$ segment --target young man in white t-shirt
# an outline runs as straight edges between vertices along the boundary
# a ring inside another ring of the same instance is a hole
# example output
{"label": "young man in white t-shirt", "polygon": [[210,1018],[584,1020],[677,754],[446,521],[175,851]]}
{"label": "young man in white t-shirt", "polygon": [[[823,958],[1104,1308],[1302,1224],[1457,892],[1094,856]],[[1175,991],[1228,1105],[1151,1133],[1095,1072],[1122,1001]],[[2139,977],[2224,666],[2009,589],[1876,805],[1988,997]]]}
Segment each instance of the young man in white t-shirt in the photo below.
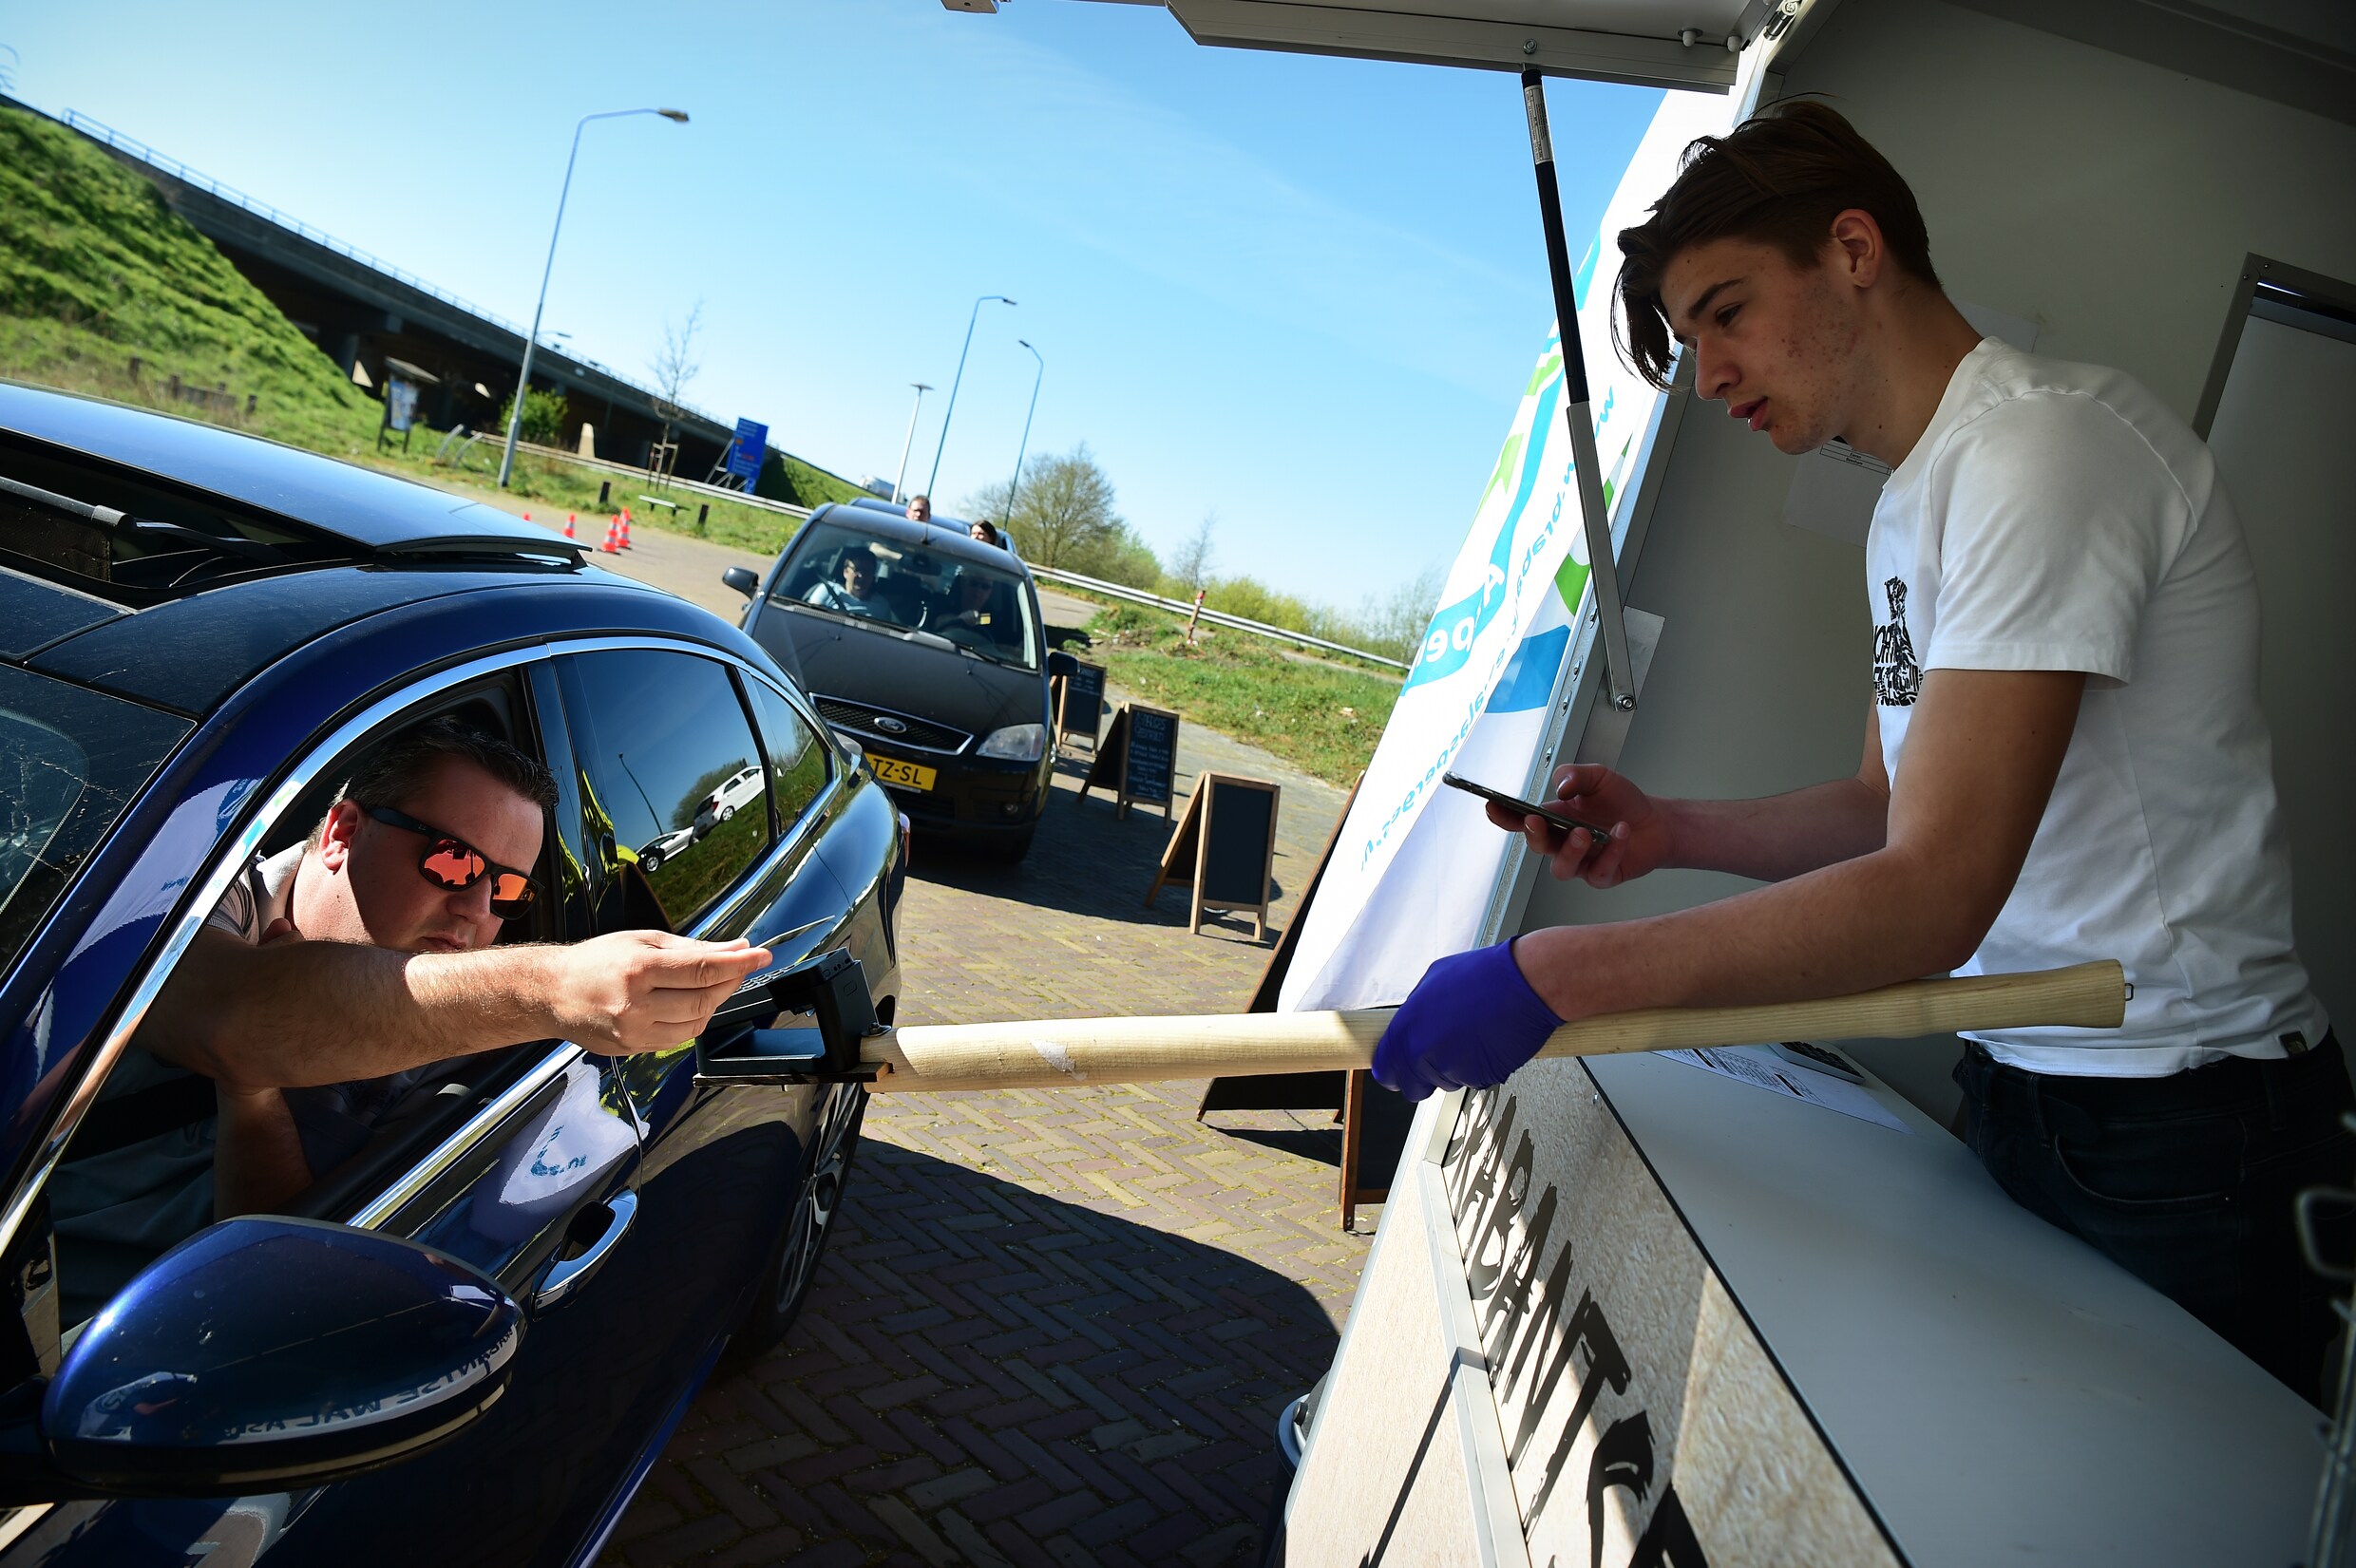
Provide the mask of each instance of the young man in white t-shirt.
{"label": "young man in white t-shirt", "polygon": [[2301,1186],[2346,1181],[2356,1147],[2338,1121],[2356,1097],[2291,941],[2290,870],[2257,693],[2257,599],[2239,524],[2209,451],[2174,413],[2123,373],[2025,355],[1973,330],[1940,291],[1915,199],[1896,172],[1834,110],[1799,102],[1699,143],[1647,223],[1621,233],[1625,348],[1646,377],[1666,386],[1673,338],[1695,362],[1695,390],[1794,455],[1839,439],[1892,466],[1866,547],[1875,693],[1858,776],[1763,801],[1657,800],[1601,766],[1561,768],[1554,784],[1571,814],[1613,827],[1606,840],[1490,808],[1567,877],[1607,887],[1664,865],[1719,868],[1774,885],[1651,920],[1546,930],[1433,964],[1379,1044],[1377,1076],[1408,1093],[1502,1081],[1561,1020],[1642,1007],[1790,1000],[1858,991],[1928,973],[2013,972],[2116,957],[2135,988],[2122,1030],[2021,1029],[1977,1035],[1959,1067],[1973,1152],[2018,1202],[2111,1254],[2312,1399],[2334,1326],[2327,1285],[2301,1265],[2290,1206]]}

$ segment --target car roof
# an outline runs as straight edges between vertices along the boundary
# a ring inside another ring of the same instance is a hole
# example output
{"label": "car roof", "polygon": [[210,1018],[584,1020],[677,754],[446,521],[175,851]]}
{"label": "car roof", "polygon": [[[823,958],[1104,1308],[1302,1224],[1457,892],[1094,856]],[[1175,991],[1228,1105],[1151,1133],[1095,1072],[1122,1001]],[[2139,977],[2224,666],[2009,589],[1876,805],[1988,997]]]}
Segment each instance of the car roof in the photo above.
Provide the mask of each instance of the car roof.
{"label": "car roof", "polygon": [[890,541],[924,548],[960,561],[1012,571],[1027,579],[1030,574],[1024,561],[1011,552],[972,538],[964,522],[936,515],[930,521],[919,522],[902,513],[855,502],[824,505],[811,515],[811,523],[828,520],[844,527],[855,527]]}
{"label": "car roof", "polygon": [[86,397],[0,383],[0,429],[295,522],[372,554],[580,554],[580,546],[491,507],[414,482],[210,425]]}

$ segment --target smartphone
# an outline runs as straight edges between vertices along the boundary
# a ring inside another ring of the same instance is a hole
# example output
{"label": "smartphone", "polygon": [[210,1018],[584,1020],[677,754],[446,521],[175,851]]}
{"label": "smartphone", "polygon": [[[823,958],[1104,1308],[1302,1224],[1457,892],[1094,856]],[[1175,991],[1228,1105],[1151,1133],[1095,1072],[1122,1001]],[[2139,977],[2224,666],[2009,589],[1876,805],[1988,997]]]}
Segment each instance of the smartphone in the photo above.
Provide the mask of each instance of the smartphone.
{"label": "smartphone", "polygon": [[1462,790],[1527,816],[1538,816],[1566,829],[1585,827],[1599,841],[1610,839],[1610,829],[1572,818],[1559,807],[1537,804],[1467,780],[1451,772],[1444,772],[1442,781],[1446,785]]}

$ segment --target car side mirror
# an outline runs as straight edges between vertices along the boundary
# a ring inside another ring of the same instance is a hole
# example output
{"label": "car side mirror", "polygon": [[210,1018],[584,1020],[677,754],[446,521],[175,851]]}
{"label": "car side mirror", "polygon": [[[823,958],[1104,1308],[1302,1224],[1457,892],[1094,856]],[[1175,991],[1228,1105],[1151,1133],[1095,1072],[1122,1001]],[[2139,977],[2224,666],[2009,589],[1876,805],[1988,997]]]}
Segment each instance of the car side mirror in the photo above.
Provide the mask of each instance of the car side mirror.
{"label": "car side mirror", "polygon": [[720,576],[723,583],[750,599],[759,595],[760,580],[757,575],[750,569],[742,566],[732,566],[724,570]]}
{"label": "car side mirror", "polygon": [[[838,948],[787,968],[756,975],[715,1011],[697,1042],[697,1086],[807,1084],[873,1081],[878,1072],[861,1062],[863,1042],[890,1032],[878,1019],[861,963]],[[777,1028],[777,1019],[786,1014],[809,1015],[813,1027]]]}
{"label": "car side mirror", "polygon": [[[46,1478],[0,1461],[8,1494],[196,1496],[305,1489],[408,1458],[449,1439],[481,1416],[504,1392],[523,1330],[523,1311],[489,1278],[456,1258],[398,1237],[307,1219],[248,1216],[211,1226],[157,1259],[87,1326],[47,1388],[36,1419]],[[4,1447],[28,1459],[22,1429]]]}
{"label": "car side mirror", "polygon": [[1049,652],[1046,662],[1046,671],[1050,677],[1069,677],[1077,674],[1078,663],[1075,657],[1067,652],[1059,649]]}

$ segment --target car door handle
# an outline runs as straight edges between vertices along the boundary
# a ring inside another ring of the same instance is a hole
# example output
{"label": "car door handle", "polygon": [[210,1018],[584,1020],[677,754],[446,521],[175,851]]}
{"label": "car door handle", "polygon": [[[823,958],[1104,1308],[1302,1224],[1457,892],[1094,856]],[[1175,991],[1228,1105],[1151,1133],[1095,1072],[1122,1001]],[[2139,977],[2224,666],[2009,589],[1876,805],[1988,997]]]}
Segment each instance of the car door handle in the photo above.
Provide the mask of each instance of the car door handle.
{"label": "car door handle", "polygon": [[529,1303],[535,1313],[550,1310],[564,1303],[598,1273],[634,1220],[639,1199],[635,1192],[624,1190],[585,1213],[605,1212],[609,1219],[601,1235],[577,1256],[554,1263]]}

